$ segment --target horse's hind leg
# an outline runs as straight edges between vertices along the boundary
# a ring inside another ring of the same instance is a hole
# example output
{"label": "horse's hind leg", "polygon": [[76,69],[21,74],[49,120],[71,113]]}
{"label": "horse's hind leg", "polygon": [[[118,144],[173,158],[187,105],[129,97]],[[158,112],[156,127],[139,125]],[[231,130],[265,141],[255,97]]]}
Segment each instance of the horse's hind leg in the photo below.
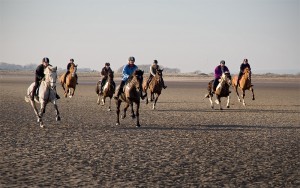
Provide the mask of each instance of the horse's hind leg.
{"label": "horse's hind leg", "polygon": [[246,106],[245,99],[245,90],[243,90],[242,98],[243,106]]}
{"label": "horse's hind leg", "polygon": [[111,96],[110,98],[108,111],[111,111]]}
{"label": "horse's hind leg", "polygon": [[238,88],[239,87],[235,86],[235,90],[238,98],[238,101],[241,102],[241,100],[238,92]]}
{"label": "horse's hind leg", "polygon": [[154,101],[152,109],[155,110],[155,108],[159,95],[160,94],[156,94],[156,97]]}

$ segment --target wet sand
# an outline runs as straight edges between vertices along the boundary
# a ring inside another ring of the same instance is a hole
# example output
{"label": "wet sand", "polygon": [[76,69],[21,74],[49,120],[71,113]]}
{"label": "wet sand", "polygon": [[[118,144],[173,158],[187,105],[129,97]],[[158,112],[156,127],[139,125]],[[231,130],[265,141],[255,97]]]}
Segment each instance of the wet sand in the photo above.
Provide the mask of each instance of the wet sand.
{"label": "wet sand", "polygon": [[128,116],[120,121],[121,125],[115,126],[116,118],[115,105],[113,100],[111,113],[107,111],[109,105],[101,106],[96,104],[97,97],[94,90],[97,81],[96,77],[79,77],[79,84],[73,98],[63,98],[62,88],[58,85],[58,92],[62,98],[58,102],[58,107],[62,118],[60,122],[55,122],[55,113],[52,104],[48,104],[43,120],[47,128],[40,128],[30,104],[23,101],[27,88],[33,80],[32,76],[27,75],[1,74],[0,79],[0,98],[1,102],[0,113],[1,142],[0,187],[42,187],[46,186],[57,187],[91,187],[95,186],[102,187],[300,187],[300,181],[300,138],[300,91],[299,78],[279,78],[273,79],[253,78],[256,100],[252,102],[250,91],[246,92],[246,107],[239,103],[233,91],[231,95],[230,109],[225,108],[227,99],[222,98],[222,105],[225,110],[211,110],[209,100],[204,98],[209,78],[197,79],[165,78],[168,88],[164,90],[158,101],[156,110],[152,110],[152,104],[141,103],[140,118],[141,128],[135,128],[135,121]]}

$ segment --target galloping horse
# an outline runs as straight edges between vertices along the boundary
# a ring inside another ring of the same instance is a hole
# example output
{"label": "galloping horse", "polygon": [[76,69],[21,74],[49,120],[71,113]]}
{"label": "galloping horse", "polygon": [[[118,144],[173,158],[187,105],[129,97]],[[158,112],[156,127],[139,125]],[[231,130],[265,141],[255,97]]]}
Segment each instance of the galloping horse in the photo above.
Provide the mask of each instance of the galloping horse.
{"label": "galloping horse", "polygon": [[98,96],[97,104],[99,105],[100,103],[100,99],[102,96],[101,103],[102,107],[105,103],[106,96],[110,98],[108,111],[111,111],[111,98],[112,98],[115,91],[115,86],[113,78],[114,78],[114,72],[109,72],[108,77],[105,84],[104,84],[103,88],[103,92],[104,93],[100,94],[100,89],[101,81],[98,81],[97,85],[96,86],[96,92]]}
{"label": "galloping horse", "polygon": [[238,87],[242,90],[243,94],[242,93],[243,105],[246,106],[244,98],[245,96],[245,90],[250,90],[252,93],[252,100],[255,100],[253,85],[251,83],[251,72],[248,67],[244,69],[243,74],[239,82],[239,84],[237,83],[238,77],[239,76],[235,76],[232,81],[232,85],[236,92],[238,99],[239,102],[241,102],[238,91]]}
{"label": "galloping horse", "polygon": [[40,127],[44,127],[42,119],[44,112],[45,114],[45,109],[48,102],[54,103],[54,107],[56,111],[56,121],[60,121],[60,118],[58,108],[56,102],[57,98],[56,97],[56,88],[57,72],[57,67],[53,67],[49,66],[45,68],[44,72],[45,76],[45,80],[43,80],[40,84],[39,90],[38,93],[39,99],[38,103],[39,102],[41,106],[40,112],[38,112],[35,101],[30,100],[30,95],[31,97],[33,86],[34,88],[34,83],[31,84],[27,90],[27,96],[25,96],[25,101],[28,102],[30,101],[32,107],[33,107],[35,114],[37,118],[37,122],[41,123],[40,124]]}
{"label": "galloping horse", "polygon": [[[142,91],[143,75],[143,71],[138,69],[134,71],[127,81],[124,86],[124,91],[120,96],[118,100],[116,100],[117,110],[116,109],[117,115],[117,120],[116,125],[120,125],[119,119],[120,113],[120,106],[122,102],[125,102],[126,104],[123,111],[124,113],[122,117],[123,120],[126,116],[126,112],[129,106],[131,106],[131,117],[134,118],[136,117],[137,119],[136,123],[136,127],[140,127],[139,118],[140,96],[141,97],[143,96]],[[133,107],[133,103],[137,104],[136,105],[136,115],[134,112]],[[119,87],[119,85],[117,89],[118,91]]]}
{"label": "galloping horse", "polygon": [[[152,79],[149,84],[150,96],[150,101],[152,102],[154,100],[152,109],[154,110],[156,105],[157,100],[161,93],[163,87],[162,86],[161,79],[162,81],[162,75],[163,69],[157,69],[156,74]],[[147,95],[147,81],[146,79],[143,83],[143,90]],[[148,104],[148,96],[146,99],[146,104]],[[155,94],[155,99],[154,97]]]}
{"label": "galloping horse", "polygon": [[65,93],[64,94],[64,95],[66,98],[69,93],[69,98],[73,98],[72,97],[74,94],[76,88],[77,80],[76,73],[77,69],[77,65],[72,64],[69,70],[70,73],[67,76],[65,81],[64,78],[66,73],[62,74],[60,78],[60,82],[62,86]]}
{"label": "galloping horse", "polygon": [[[231,78],[230,73],[223,73],[219,81],[219,83],[217,87],[215,92],[216,98],[215,102],[220,105],[220,110],[222,110],[221,102],[220,98],[223,97],[227,97],[227,103],[226,107],[229,108],[230,97],[229,94],[230,94],[229,87],[231,84]],[[211,104],[211,108],[214,109],[214,107],[212,99],[213,95],[212,90],[213,86],[212,88],[213,82],[215,80],[213,80],[208,83],[208,87],[207,89],[209,93],[204,97],[207,98],[208,98]]]}

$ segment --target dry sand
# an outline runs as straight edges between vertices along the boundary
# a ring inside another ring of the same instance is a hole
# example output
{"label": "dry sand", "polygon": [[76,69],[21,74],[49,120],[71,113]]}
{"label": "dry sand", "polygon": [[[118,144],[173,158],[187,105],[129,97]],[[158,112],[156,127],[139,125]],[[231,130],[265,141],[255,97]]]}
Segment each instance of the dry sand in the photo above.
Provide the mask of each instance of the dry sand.
{"label": "dry sand", "polygon": [[[141,128],[135,128],[135,121],[128,116],[118,126],[114,125],[116,120],[115,106],[113,102],[111,113],[107,111],[108,106],[100,106],[96,104],[97,97],[94,91],[97,77],[79,76],[79,84],[73,99],[63,98],[58,101],[58,105],[62,119],[59,123],[55,121],[55,113],[52,105],[48,103],[44,117],[46,128],[40,128],[30,105],[24,101],[25,91],[33,80],[33,76],[15,73],[7,74],[2,72],[0,76],[0,97],[1,103],[0,112],[1,116],[0,123],[1,133],[0,187],[42,187],[46,186],[57,187],[91,187],[95,186],[102,187],[300,187],[300,140],[300,102],[299,97],[300,91],[299,78],[253,78],[256,100],[252,102],[250,91],[246,92],[246,108],[239,103],[234,93],[231,94],[230,109],[225,109],[225,98],[222,99],[224,110],[211,110],[209,101],[203,98],[206,93],[206,86],[209,78],[198,79],[188,78],[165,78],[168,88],[164,90],[158,101],[157,110],[151,110],[151,104],[142,103],[140,113]],[[62,98],[62,89],[58,84],[58,92]]]}

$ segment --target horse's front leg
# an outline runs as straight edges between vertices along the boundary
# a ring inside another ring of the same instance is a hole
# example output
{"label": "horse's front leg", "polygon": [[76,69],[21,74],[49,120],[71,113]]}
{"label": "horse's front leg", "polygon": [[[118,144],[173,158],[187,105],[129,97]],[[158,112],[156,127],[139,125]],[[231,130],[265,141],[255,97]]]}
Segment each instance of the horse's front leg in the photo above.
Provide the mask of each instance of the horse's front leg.
{"label": "horse's front leg", "polygon": [[40,119],[41,120],[37,122],[40,122],[40,127],[42,127],[43,129],[44,125],[42,119],[43,115],[45,112],[46,102],[42,101],[40,101],[41,107],[39,114]]}
{"label": "horse's front leg", "polygon": [[102,95],[101,104],[103,107],[105,104],[105,102],[106,96]]}
{"label": "horse's front leg", "polygon": [[97,102],[98,106],[100,103],[101,98],[99,93],[96,95],[98,95]]}
{"label": "horse's front leg", "polygon": [[111,111],[111,98],[110,96],[109,105],[108,111]]}
{"label": "horse's front leg", "polygon": [[129,106],[129,103],[126,103],[125,108],[124,106],[122,118],[123,120],[126,116],[126,112]]}
{"label": "horse's front leg", "polygon": [[67,96],[69,89],[67,86],[65,86],[64,95],[65,98],[67,98]]}
{"label": "horse's front leg", "polygon": [[116,104],[116,108],[117,118],[116,125],[120,125],[119,116],[120,118],[120,110],[121,100],[119,100],[121,99],[117,100]]}
{"label": "horse's front leg", "polygon": [[60,121],[61,120],[60,115],[57,104],[56,105],[56,101],[55,99],[53,103],[56,113],[56,121]]}
{"label": "horse's front leg", "polygon": [[219,109],[222,110],[223,110],[221,104],[220,96],[216,95],[216,98],[215,103],[218,104],[219,104]]}
{"label": "horse's front leg", "polygon": [[131,116],[133,120],[136,116],[135,112],[134,114],[133,106],[133,102],[130,104],[131,108]]}
{"label": "horse's front leg", "polygon": [[139,112],[140,102],[137,102],[136,105],[136,116],[137,118],[136,127],[140,127],[141,126],[139,120]]}
{"label": "horse's front leg", "polygon": [[214,109],[214,103],[213,105],[212,95],[210,94],[208,94],[208,98],[211,104],[211,108]]}
{"label": "horse's front leg", "polygon": [[242,97],[243,106],[246,106],[245,101],[245,90],[243,90]]}
{"label": "horse's front leg", "polygon": [[241,100],[239,96],[238,90],[238,86],[236,86],[234,87],[238,98],[238,101],[241,102]]}
{"label": "horse's front leg", "polygon": [[254,89],[251,87],[250,89],[252,93],[252,100],[255,100]]}
{"label": "horse's front leg", "polygon": [[34,110],[34,112],[37,118],[37,122],[41,122],[42,118],[41,120],[41,116],[40,116],[38,111],[36,105],[35,101],[30,100],[30,103]]}
{"label": "horse's front leg", "polygon": [[159,95],[160,94],[156,94],[156,97],[154,101],[152,109],[155,110],[155,108]]}
{"label": "horse's front leg", "polygon": [[228,94],[226,107],[229,108],[230,108],[229,104],[230,106],[230,96]]}

